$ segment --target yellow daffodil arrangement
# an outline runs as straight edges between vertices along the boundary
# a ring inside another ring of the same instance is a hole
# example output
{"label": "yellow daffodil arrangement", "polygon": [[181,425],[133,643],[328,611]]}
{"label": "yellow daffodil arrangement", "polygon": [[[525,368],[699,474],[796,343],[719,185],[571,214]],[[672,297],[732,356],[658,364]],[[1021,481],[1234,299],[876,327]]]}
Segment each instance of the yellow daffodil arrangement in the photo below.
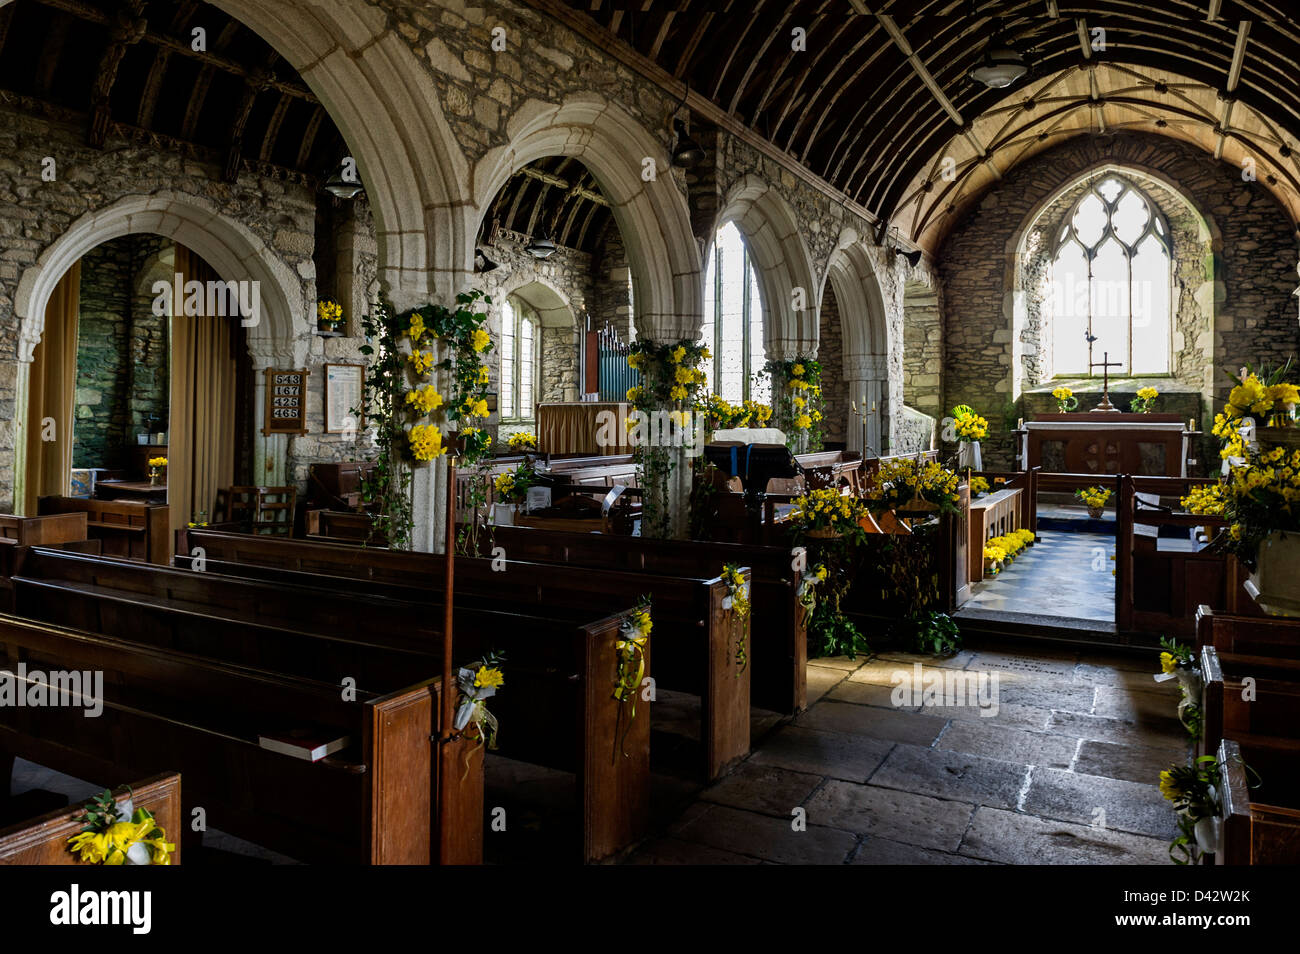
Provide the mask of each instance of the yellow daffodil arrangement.
{"label": "yellow daffodil arrangement", "polygon": [[[490,375],[484,360],[492,348],[491,337],[483,327],[488,317],[482,308],[492,300],[478,290],[457,294],[454,307],[432,304],[399,313],[382,297],[362,320],[367,342],[358,349],[368,358],[365,418],[374,428],[374,441],[379,449],[372,472],[363,485],[366,502],[377,504],[374,520],[376,535],[395,549],[409,549],[413,520],[410,497],[411,467],[455,452],[458,466],[472,467],[486,456],[492,441],[482,424],[488,415],[486,398]],[[437,371],[445,371],[450,381],[450,394],[443,395],[431,379]],[[473,484],[471,507],[486,498],[484,487]],[[455,424],[459,439],[454,447],[446,438],[445,430]],[[443,352],[438,360],[435,348]]]}
{"label": "yellow daffodil arrangement", "polygon": [[1076,409],[1079,403],[1072,390],[1068,387],[1063,386],[1059,386],[1051,392],[1053,397],[1057,403],[1057,409],[1059,413],[1067,413]]}
{"label": "yellow daffodil arrangement", "polygon": [[529,451],[535,451],[537,448],[537,440],[534,434],[526,432],[516,432],[508,437],[506,442],[510,451],[516,453],[521,453]]}
{"label": "yellow daffodil arrangement", "polygon": [[750,613],[750,584],[737,564],[725,564],[719,577],[727,588],[727,595],[722,602],[722,610],[734,613],[739,626],[735,656],[737,667],[736,674],[737,678],[744,672],[748,665],[747,653],[746,622]]}
{"label": "yellow daffodil arrangement", "polygon": [[318,322],[318,329],[327,332],[334,332],[343,319],[342,306],[332,300],[319,300],[316,307]]}
{"label": "yellow daffodil arrangement", "polygon": [[797,597],[799,603],[805,610],[810,611],[815,607],[817,598],[816,593],[819,586],[825,582],[829,574],[827,567],[820,563],[805,570],[801,576]]}
{"label": "yellow daffodil arrangement", "polygon": [[693,411],[702,399],[707,379],[703,364],[713,358],[709,349],[700,343],[690,340],[659,344],[646,340],[638,340],[630,344],[628,362],[639,374],[639,383],[627,392],[627,399],[634,413],[627,420],[634,442],[633,453],[641,469],[642,503],[642,535],[661,538],[669,536],[673,521],[668,505],[669,478],[674,466],[689,466],[667,446],[653,445],[649,442],[650,428],[641,426],[656,412],[668,412],[673,423],[679,427],[693,427]]}
{"label": "yellow daffodil arrangement", "polygon": [[[486,703],[505,684],[502,667],[505,662],[504,654],[492,651],[476,662],[458,669],[457,684],[459,691],[459,702],[453,725],[456,732],[463,732],[472,725],[479,741],[477,748],[486,745],[489,750],[495,750],[500,726],[497,717],[488,710]],[[466,753],[466,773],[468,772],[470,757],[474,749]]]}
{"label": "yellow daffodil arrangement", "polygon": [[164,472],[168,465],[168,459],[164,456],[148,458],[147,465],[151,484],[157,485],[160,484],[164,476]]}
{"label": "yellow daffodil arrangement", "polygon": [[953,419],[953,429],[958,442],[974,442],[981,441],[987,438],[989,430],[987,420],[975,412],[972,407],[962,404],[953,408],[951,415]]}
{"label": "yellow daffodil arrangement", "polygon": [[969,491],[972,496],[978,496],[989,492],[990,488],[989,482],[986,478],[979,476],[972,476],[969,482]]}
{"label": "yellow daffodil arrangement", "polygon": [[793,453],[817,452],[822,446],[823,400],[821,386],[821,367],[818,361],[810,356],[798,356],[794,359],[785,361],[769,359],[763,368],[771,377],[774,399],[772,416],[776,426],[787,434],[787,442]]}
{"label": "yellow daffodil arrangement", "polygon": [[710,433],[716,430],[738,428],[765,427],[772,418],[773,412],[772,407],[748,399],[737,405],[733,405],[717,394],[709,394],[705,399],[697,404],[695,410],[706,417],[707,429]]}
{"label": "yellow daffodil arrangement", "polygon": [[1161,672],[1153,677],[1158,683],[1177,678],[1181,692],[1177,713],[1180,721],[1187,730],[1193,741],[1199,740],[1203,723],[1200,705],[1203,683],[1195,652],[1191,648],[1163,636],[1160,641],[1161,651],[1159,655]]}
{"label": "yellow daffodil arrangement", "polygon": [[986,566],[994,575],[1002,569],[1027,547],[1035,542],[1035,534],[1027,529],[1022,528],[989,538],[984,544],[983,555]]}
{"label": "yellow daffodil arrangement", "polygon": [[1273,532],[1300,533],[1300,448],[1276,441],[1291,433],[1298,387],[1284,379],[1291,368],[1291,361],[1276,370],[1243,368],[1240,375],[1228,375],[1235,383],[1222,412],[1216,415],[1211,432],[1222,441],[1223,475],[1218,485],[1193,488],[1181,503],[1192,514],[1220,516],[1229,522],[1228,530],[1217,537],[1213,546],[1234,554],[1253,571],[1260,544]]}
{"label": "yellow daffodil arrangement", "polygon": [[1147,386],[1139,389],[1130,403],[1130,412],[1135,413],[1151,413],[1154,407],[1154,403],[1159,394],[1158,388]]}
{"label": "yellow daffodil arrangement", "polygon": [[84,813],[79,819],[85,826],[82,831],[69,839],[69,848],[82,864],[111,865],[169,865],[175,845],[166,841],[166,833],[157,824],[151,812],[144,808],[135,808],[131,799],[120,805],[108,790],[86,802]]}
{"label": "yellow daffodil arrangement", "polygon": [[642,596],[633,610],[625,616],[620,625],[619,638],[616,644],[617,660],[612,697],[620,703],[619,719],[623,719],[623,711],[630,702],[630,710],[624,730],[620,738],[624,740],[636,713],[636,703],[645,674],[645,654],[653,626],[650,596]]}
{"label": "yellow daffodil arrangement", "polygon": [[1169,853],[1171,860],[1180,865],[1198,862],[1202,854],[1214,853],[1218,840],[1218,825],[1221,814],[1220,792],[1222,783],[1221,765],[1215,756],[1207,755],[1197,758],[1191,765],[1175,765],[1159,774],[1159,789],[1163,797],[1171,803],[1176,811],[1180,835],[1171,842]]}
{"label": "yellow daffodil arrangement", "polygon": [[809,491],[794,500],[789,522],[798,534],[816,537],[857,539],[864,531],[863,524],[867,511],[862,500],[853,496],[841,494],[840,489],[827,487]]}
{"label": "yellow daffodil arrangement", "polygon": [[528,490],[537,483],[536,472],[529,463],[524,463],[509,471],[504,472],[496,477],[494,481],[494,488],[499,502],[520,504],[526,499]]}
{"label": "yellow daffodil arrangement", "polygon": [[1004,562],[1007,558],[1007,552],[990,540],[983,546],[983,557],[985,564],[985,572],[992,576],[997,574],[1002,568]]}
{"label": "yellow daffodil arrangement", "polygon": [[1102,510],[1112,495],[1112,491],[1108,488],[1096,486],[1075,490],[1075,497],[1085,504],[1091,513]]}
{"label": "yellow daffodil arrangement", "polygon": [[922,460],[909,457],[885,459],[864,492],[868,508],[874,513],[900,509],[917,495],[939,508],[939,512],[956,512],[960,499],[958,491],[959,477],[956,472],[933,460]]}

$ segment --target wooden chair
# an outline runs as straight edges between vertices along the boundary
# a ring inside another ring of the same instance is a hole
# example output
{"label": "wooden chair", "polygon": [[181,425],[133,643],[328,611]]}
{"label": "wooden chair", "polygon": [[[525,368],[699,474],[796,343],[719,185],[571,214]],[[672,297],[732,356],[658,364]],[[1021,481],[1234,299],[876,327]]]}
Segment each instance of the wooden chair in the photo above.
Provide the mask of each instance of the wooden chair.
{"label": "wooden chair", "polygon": [[259,488],[254,486],[233,486],[218,489],[213,515],[213,522],[235,523],[246,522],[252,523],[255,519],[257,507]]}
{"label": "wooden chair", "polygon": [[255,533],[286,536],[292,536],[297,492],[294,486],[281,486],[277,487],[256,487],[256,504],[253,519],[253,529]]}

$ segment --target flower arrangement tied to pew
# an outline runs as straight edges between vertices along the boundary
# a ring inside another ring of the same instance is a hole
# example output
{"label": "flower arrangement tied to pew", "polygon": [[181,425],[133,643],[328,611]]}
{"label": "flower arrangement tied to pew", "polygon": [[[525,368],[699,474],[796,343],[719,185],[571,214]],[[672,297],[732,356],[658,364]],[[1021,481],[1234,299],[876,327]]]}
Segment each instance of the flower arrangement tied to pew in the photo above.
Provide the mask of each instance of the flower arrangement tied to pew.
{"label": "flower arrangement tied to pew", "polygon": [[884,460],[864,493],[867,506],[872,513],[901,509],[918,496],[933,505],[939,513],[956,513],[960,502],[958,474],[934,460],[924,461],[912,458],[893,458]]}
{"label": "flower arrangement tied to pew", "polygon": [[1177,679],[1180,689],[1180,700],[1177,712],[1179,720],[1193,741],[1198,741],[1201,735],[1203,720],[1200,702],[1203,685],[1202,675],[1196,663],[1196,656],[1193,649],[1163,636],[1160,641],[1161,651],[1159,656],[1162,672],[1154,676],[1155,681],[1162,682]]}
{"label": "flower arrangement tied to pew", "polygon": [[620,624],[619,639],[616,644],[617,662],[612,696],[619,702],[618,720],[623,722],[625,715],[624,710],[630,708],[622,732],[615,731],[617,751],[623,751],[624,756],[628,757],[624,747],[626,736],[636,715],[636,700],[645,676],[645,654],[653,624],[651,613],[651,597],[642,596],[633,610],[624,617]]}
{"label": "flower arrangement tied to pew", "polygon": [[166,832],[157,825],[153,815],[148,809],[134,807],[131,797],[120,806],[110,791],[106,791],[86,802],[84,813],[78,820],[85,824],[83,830],[69,839],[69,848],[82,863],[101,865],[170,865],[170,856],[175,850],[175,844],[166,842]]}
{"label": "flower arrangement tied to pew", "polygon": [[537,476],[535,471],[529,463],[524,463],[510,471],[506,471],[496,477],[494,481],[494,488],[501,501],[517,505],[523,502],[527,497],[528,490],[537,483]]}
{"label": "flower arrangement tied to pew", "polygon": [[722,602],[722,610],[733,613],[740,624],[735,655],[737,666],[736,678],[747,668],[747,644],[744,625],[750,614],[750,585],[736,564],[725,564],[720,577],[729,592]]}
{"label": "flower arrangement tied to pew", "polygon": [[484,745],[490,750],[496,750],[499,723],[495,715],[488,710],[486,700],[494,696],[504,684],[502,668],[506,658],[503,653],[491,651],[478,661],[458,670],[457,681],[460,697],[453,728],[458,732],[462,732],[472,725],[478,738],[478,745],[466,753],[466,776],[469,769],[469,762],[473,752]]}

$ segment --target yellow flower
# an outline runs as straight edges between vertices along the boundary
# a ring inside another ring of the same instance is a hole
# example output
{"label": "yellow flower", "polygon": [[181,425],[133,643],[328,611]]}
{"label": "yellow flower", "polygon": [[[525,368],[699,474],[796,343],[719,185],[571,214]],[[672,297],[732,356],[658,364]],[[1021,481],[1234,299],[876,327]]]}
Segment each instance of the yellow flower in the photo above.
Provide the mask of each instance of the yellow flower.
{"label": "yellow flower", "polygon": [[159,468],[168,466],[168,459],[164,456],[160,456],[158,457],[150,458],[147,462],[147,466],[151,468]]}
{"label": "yellow flower", "polygon": [[671,354],[671,361],[675,364],[679,364],[683,359],[686,353],[686,347],[678,345]]}
{"label": "yellow flower", "polygon": [[642,365],[642,357],[640,353],[633,353],[628,356],[627,363],[630,368],[639,369]]}
{"label": "yellow flower", "polygon": [[426,385],[406,393],[406,404],[415,406],[421,414],[426,415],[443,405],[443,398],[432,385]]}
{"label": "yellow flower", "polygon": [[410,319],[407,334],[411,341],[417,343],[422,339],[426,332],[426,329],[423,318],[419,313],[414,313]]}
{"label": "yellow flower", "polygon": [[481,366],[478,371],[476,383],[480,385],[487,385],[490,381],[490,369],[486,366]]}
{"label": "yellow flower", "polygon": [[1269,397],[1275,404],[1300,404],[1300,389],[1295,384],[1283,382],[1268,388]]}
{"label": "yellow flower", "polygon": [[1055,388],[1052,392],[1052,396],[1059,401],[1066,400],[1073,396],[1073,390],[1067,387],[1062,386]]}
{"label": "yellow flower", "polygon": [[805,413],[794,417],[794,424],[797,429],[802,430],[806,430],[811,427],[812,421],[811,417]]}
{"label": "yellow flower", "polygon": [[412,352],[408,357],[408,360],[413,367],[414,373],[418,376],[425,376],[435,363],[432,351],[417,351]]}
{"label": "yellow flower", "polygon": [[701,358],[705,361],[710,361],[712,357],[711,351],[707,347],[702,349],[701,354]]}
{"label": "yellow flower", "polygon": [[476,671],[474,682],[474,687],[485,688],[497,688],[503,685],[504,679],[502,672],[499,668],[483,666]]}
{"label": "yellow flower", "polygon": [[489,412],[486,400],[481,398],[474,401],[467,401],[467,416],[477,418],[484,418],[488,416]]}
{"label": "yellow flower", "polygon": [[88,832],[83,832],[73,836],[69,840],[70,849],[79,855],[79,860],[84,863],[93,864],[102,864],[107,857],[110,847],[107,835],[102,833]]}
{"label": "yellow flower", "polygon": [[797,362],[791,369],[793,377],[801,377],[805,374],[805,369],[803,365]]}
{"label": "yellow flower", "polygon": [[490,334],[482,328],[478,328],[474,332],[471,339],[471,346],[476,353],[480,353],[487,349],[491,342]]}
{"label": "yellow flower", "polygon": [[684,386],[678,385],[671,390],[670,395],[674,400],[684,400],[688,395],[687,389]]}
{"label": "yellow flower", "polygon": [[1170,652],[1161,652],[1160,655],[1161,668],[1163,673],[1168,674],[1175,673],[1178,667],[1177,660]]}
{"label": "yellow flower", "polygon": [[1165,770],[1160,773],[1159,789],[1164,798],[1171,801],[1175,801],[1183,794],[1175,779],[1171,770]]}
{"label": "yellow flower", "polygon": [[1145,401],[1149,401],[1155,399],[1159,394],[1158,390],[1154,387],[1149,386],[1141,388],[1137,391],[1137,397]]}
{"label": "yellow flower", "polygon": [[408,433],[412,454],[416,460],[425,461],[434,459],[447,453],[446,449],[442,444],[442,435],[439,429],[432,425],[419,424],[412,427]]}

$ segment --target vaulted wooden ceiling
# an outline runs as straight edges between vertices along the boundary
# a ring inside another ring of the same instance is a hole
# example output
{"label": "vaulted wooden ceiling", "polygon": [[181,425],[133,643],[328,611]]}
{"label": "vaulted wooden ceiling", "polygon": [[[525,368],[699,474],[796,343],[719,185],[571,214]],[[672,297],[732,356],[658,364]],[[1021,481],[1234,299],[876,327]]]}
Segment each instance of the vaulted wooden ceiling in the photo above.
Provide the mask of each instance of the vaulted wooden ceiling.
{"label": "vaulted wooden ceiling", "polygon": [[[347,149],[338,130],[298,73],[255,33],[211,4],[194,0],[17,0],[0,8],[0,96],[85,123],[88,142],[102,147],[110,131],[160,144],[172,143],[187,152],[218,162],[229,179],[247,167],[321,177],[337,167]],[[204,50],[195,50],[195,28],[204,30]]]}
{"label": "vaulted wooden ceiling", "polygon": [[570,157],[556,156],[534,161],[518,170],[496,196],[482,225],[478,244],[490,244],[495,228],[502,228],[534,238],[550,237],[558,245],[591,253],[598,252],[606,228],[613,222],[611,207],[591,173],[581,161]]}
{"label": "vaulted wooden ceiling", "polygon": [[[1300,212],[1300,157],[1295,138],[1300,126],[1300,26],[1289,17],[1294,8],[1280,1],[1101,0],[1084,5],[1045,0],[974,3],[947,0],[718,0],[526,0],[573,22],[579,16],[625,54],[621,57],[673,89],[688,83],[693,109],[738,121],[880,218],[890,220],[913,240],[932,244],[938,232],[915,213],[930,201],[916,193],[949,187],[933,170],[955,142],[963,142],[957,189],[968,180],[985,184],[1034,151],[1013,151],[979,120],[1013,100],[1023,107],[1024,88],[1086,70],[1084,82],[1052,86],[1054,118],[1078,112],[1092,120],[1109,104],[1113,129],[1125,102],[1098,103],[1119,86],[1115,72],[1099,87],[1086,76],[1129,68],[1140,78],[1126,94],[1157,130],[1156,118],[1176,118],[1205,127],[1191,138],[1208,143],[1223,157],[1242,152],[1258,157],[1260,178]],[[989,39],[999,33],[1026,57],[1032,72],[1008,89],[992,89],[968,77]],[[1097,122],[1068,121],[1013,128],[1020,147],[1026,134],[1054,138],[1104,130]],[[1166,87],[1189,83],[1197,86],[1193,106]],[[806,51],[792,52],[793,30],[806,30]],[[1095,27],[1105,29],[1105,49],[1094,49]]]}

